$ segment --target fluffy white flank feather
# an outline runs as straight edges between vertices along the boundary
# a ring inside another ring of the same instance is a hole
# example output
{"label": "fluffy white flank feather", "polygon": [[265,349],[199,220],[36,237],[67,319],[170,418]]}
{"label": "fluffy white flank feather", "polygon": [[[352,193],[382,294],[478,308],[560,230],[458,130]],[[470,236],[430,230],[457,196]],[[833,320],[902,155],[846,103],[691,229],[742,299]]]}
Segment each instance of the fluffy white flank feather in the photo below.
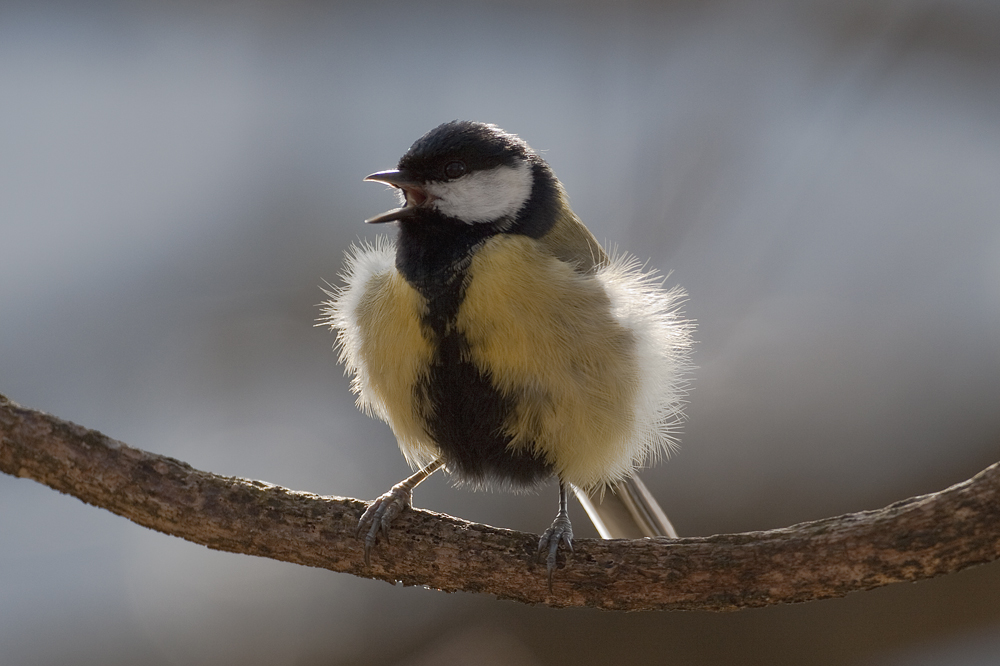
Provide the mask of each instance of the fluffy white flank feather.
{"label": "fluffy white flank feather", "polygon": [[683,409],[692,370],[691,354],[693,322],[682,318],[680,310],[687,296],[681,287],[664,288],[665,277],[654,270],[647,271],[642,263],[632,256],[613,254],[608,265],[600,269],[596,275],[603,285],[610,299],[613,313],[617,320],[635,335],[640,381],[635,401],[634,432],[629,445],[632,469],[666,457],[678,446],[675,437],[684,418]]}
{"label": "fluffy white flank feather", "polygon": [[384,405],[373,399],[375,392],[371,390],[367,369],[360,356],[361,332],[354,318],[368,282],[374,277],[395,269],[395,244],[388,236],[378,235],[373,243],[363,241],[350,247],[345,256],[344,267],[339,277],[342,286],[331,286],[323,291],[331,298],[322,304],[318,326],[328,326],[337,332],[335,348],[339,353],[339,361],[345,365],[345,374],[352,376],[352,391],[357,394],[357,405],[364,413],[389,421]]}

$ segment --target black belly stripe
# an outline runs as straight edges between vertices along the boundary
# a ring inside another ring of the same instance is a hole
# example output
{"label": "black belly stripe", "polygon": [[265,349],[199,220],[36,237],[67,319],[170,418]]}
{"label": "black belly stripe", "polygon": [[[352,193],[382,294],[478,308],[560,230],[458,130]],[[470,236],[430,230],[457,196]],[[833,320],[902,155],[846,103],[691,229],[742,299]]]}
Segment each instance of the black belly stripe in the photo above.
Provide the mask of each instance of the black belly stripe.
{"label": "black belly stripe", "polygon": [[454,323],[469,280],[468,267],[474,250],[495,232],[486,225],[470,225],[437,219],[401,222],[396,268],[428,301],[428,310],[422,321],[435,349],[428,375],[414,387],[414,399],[424,405],[428,431],[442,452],[448,468],[462,480],[476,485],[495,483],[523,486],[536,484],[553,475],[552,467],[528,447],[509,450],[510,437],[503,430],[514,408],[514,402],[495,388],[488,374],[471,362],[467,340],[455,328]]}
{"label": "black belly stripe", "polygon": [[417,388],[426,394],[433,415],[428,421],[428,427],[448,462],[448,467],[466,481],[476,484],[495,483],[521,485],[533,485],[551,476],[552,467],[528,449],[523,448],[513,451],[508,448],[511,438],[504,433],[504,427],[514,407],[513,400],[497,391],[489,377],[473,364],[463,359],[463,351],[467,346],[462,336],[456,333],[443,338],[437,346],[437,353],[425,386]]}

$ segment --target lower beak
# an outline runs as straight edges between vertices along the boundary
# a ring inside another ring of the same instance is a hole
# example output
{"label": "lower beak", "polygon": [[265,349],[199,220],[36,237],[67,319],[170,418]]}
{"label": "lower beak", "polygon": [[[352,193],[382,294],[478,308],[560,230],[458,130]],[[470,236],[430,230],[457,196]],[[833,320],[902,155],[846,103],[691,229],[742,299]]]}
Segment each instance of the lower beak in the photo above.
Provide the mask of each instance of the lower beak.
{"label": "lower beak", "polygon": [[413,206],[403,206],[405,207],[395,208],[365,220],[366,224],[377,224],[400,220],[412,216],[418,209]]}

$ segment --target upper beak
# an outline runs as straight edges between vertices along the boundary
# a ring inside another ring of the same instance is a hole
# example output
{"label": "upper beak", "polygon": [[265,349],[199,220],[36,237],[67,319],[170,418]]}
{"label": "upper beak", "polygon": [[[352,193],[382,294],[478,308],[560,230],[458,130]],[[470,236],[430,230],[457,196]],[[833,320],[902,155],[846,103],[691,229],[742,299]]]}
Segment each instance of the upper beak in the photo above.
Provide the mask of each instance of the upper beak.
{"label": "upper beak", "polygon": [[404,172],[398,169],[391,169],[374,173],[364,178],[364,181],[369,181],[382,182],[396,187],[413,186],[418,184],[415,180]]}
{"label": "upper beak", "polygon": [[366,177],[365,181],[381,182],[404,190],[407,194],[407,205],[387,211],[379,215],[365,220],[369,224],[375,224],[393,221],[409,217],[415,213],[418,205],[426,200],[426,195],[421,188],[421,184],[400,170],[394,169],[374,173]]}

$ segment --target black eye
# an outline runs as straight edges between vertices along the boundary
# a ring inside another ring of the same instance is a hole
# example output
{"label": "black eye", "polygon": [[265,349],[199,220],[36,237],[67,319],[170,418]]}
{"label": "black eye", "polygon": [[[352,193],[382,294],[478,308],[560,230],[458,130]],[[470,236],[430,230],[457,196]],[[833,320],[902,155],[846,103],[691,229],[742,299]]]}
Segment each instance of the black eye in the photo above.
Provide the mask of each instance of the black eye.
{"label": "black eye", "polygon": [[466,167],[464,163],[460,161],[451,161],[444,167],[445,175],[450,179],[457,179],[466,173]]}

